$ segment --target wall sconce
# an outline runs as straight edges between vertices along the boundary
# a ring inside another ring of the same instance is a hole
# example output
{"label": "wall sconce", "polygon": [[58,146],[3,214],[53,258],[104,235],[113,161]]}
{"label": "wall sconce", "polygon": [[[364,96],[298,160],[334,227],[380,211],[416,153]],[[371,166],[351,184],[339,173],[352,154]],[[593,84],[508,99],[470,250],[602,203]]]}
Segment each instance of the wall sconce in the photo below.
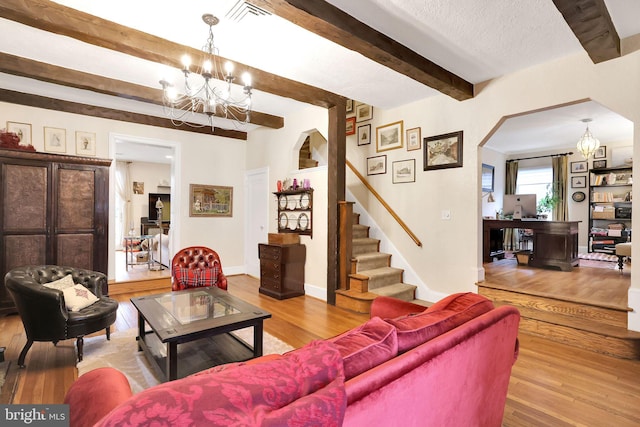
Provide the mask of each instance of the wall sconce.
{"label": "wall sconce", "polygon": [[482,198],[487,197],[487,202],[490,203],[494,203],[495,201],[493,194],[493,192],[486,192],[488,193],[483,193]]}

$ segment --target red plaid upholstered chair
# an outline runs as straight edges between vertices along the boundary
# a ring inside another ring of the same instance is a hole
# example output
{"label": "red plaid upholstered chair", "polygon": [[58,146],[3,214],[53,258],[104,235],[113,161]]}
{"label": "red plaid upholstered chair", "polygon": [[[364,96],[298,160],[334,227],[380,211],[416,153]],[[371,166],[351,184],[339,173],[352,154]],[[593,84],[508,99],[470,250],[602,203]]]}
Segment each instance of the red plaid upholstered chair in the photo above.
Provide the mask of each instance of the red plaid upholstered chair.
{"label": "red plaid upholstered chair", "polygon": [[175,254],[172,260],[171,266],[172,270],[172,290],[174,291],[198,287],[204,287],[215,286],[223,290],[227,290],[227,279],[223,272],[219,256],[216,252],[209,248],[201,246],[195,246],[182,249]]}

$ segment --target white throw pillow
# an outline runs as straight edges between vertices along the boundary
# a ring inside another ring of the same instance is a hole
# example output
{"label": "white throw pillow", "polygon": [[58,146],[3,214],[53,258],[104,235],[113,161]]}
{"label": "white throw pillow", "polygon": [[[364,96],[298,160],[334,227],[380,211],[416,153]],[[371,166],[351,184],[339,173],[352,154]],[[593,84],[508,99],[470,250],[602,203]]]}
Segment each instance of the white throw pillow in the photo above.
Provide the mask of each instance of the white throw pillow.
{"label": "white throw pillow", "polygon": [[77,312],[90,305],[98,301],[98,298],[88,289],[82,285],[77,284],[72,287],[64,289],[63,292],[67,309],[73,312]]}
{"label": "white throw pillow", "polygon": [[74,286],[75,284],[72,278],[72,275],[68,275],[55,281],[43,284],[43,286],[54,289],[63,291],[64,289],[69,288]]}

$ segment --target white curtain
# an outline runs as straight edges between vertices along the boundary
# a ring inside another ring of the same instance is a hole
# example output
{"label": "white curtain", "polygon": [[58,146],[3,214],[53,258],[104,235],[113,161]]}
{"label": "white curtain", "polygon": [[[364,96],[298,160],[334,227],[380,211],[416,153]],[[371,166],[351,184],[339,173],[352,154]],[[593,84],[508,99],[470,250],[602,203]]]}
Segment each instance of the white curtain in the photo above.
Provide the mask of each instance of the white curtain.
{"label": "white curtain", "polygon": [[116,177],[115,181],[116,199],[115,239],[116,249],[123,250],[123,239],[133,224],[131,216],[131,186],[129,169],[130,167],[130,162],[116,161]]}

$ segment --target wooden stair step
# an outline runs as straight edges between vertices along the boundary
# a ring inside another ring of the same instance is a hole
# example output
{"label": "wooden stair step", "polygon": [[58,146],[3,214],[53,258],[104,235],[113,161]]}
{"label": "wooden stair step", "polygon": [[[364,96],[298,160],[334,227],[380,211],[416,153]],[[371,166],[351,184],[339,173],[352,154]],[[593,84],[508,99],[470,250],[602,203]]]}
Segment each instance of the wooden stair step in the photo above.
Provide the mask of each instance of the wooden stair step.
{"label": "wooden stair step", "polygon": [[390,261],[391,255],[379,252],[372,252],[368,253],[360,254],[354,257],[355,266],[355,270],[351,269],[357,273],[368,270],[390,266]]}
{"label": "wooden stair step", "polygon": [[367,238],[369,235],[369,226],[367,226],[359,224],[354,224],[352,227],[352,238]]}
{"label": "wooden stair step", "polygon": [[352,240],[352,256],[361,255],[359,254],[375,252],[379,250],[379,245],[380,241],[378,239],[366,238],[356,238]]}
{"label": "wooden stair step", "polygon": [[405,301],[413,301],[415,298],[415,294],[416,286],[403,283],[396,283],[371,290],[369,292],[382,296],[386,296],[396,298]]}
{"label": "wooden stair step", "polygon": [[579,302],[564,300],[547,296],[543,296],[514,292],[489,286],[479,286],[479,293],[498,303],[512,305],[517,307],[521,310],[521,314],[531,317],[535,317],[537,312],[546,313],[547,316],[551,315],[555,315],[559,322],[564,322],[568,321],[560,319],[569,317],[577,320],[582,319],[590,321],[597,321],[604,324],[618,327],[627,328],[627,314],[628,310],[623,310],[619,308],[596,306]]}
{"label": "wooden stair step", "polygon": [[597,328],[592,325],[583,325],[583,328],[577,328],[575,324],[569,325],[560,324],[553,320],[549,322],[539,319],[521,317],[520,331],[533,335],[540,336],[555,341],[594,352],[625,359],[640,360],[640,334],[622,328],[610,327]]}
{"label": "wooden stair step", "polygon": [[369,291],[395,283],[402,282],[403,269],[392,267],[383,267],[370,270],[360,271],[358,274],[366,276],[369,278]]}
{"label": "wooden stair step", "polygon": [[374,299],[378,297],[379,295],[369,292],[360,292],[349,290],[336,290],[336,305],[337,307],[353,311],[359,313],[370,313],[371,305]]}

